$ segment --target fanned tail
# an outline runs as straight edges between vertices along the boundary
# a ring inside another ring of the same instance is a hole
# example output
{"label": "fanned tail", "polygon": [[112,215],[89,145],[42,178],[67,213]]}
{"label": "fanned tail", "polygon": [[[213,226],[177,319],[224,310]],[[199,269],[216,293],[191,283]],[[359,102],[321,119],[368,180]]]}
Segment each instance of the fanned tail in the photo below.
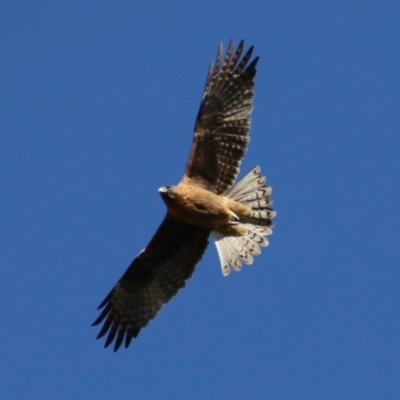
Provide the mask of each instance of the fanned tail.
{"label": "fanned tail", "polygon": [[248,264],[252,264],[253,260],[253,256],[261,253],[261,247],[268,246],[269,243],[267,238],[272,232],[273,223],[272,219],[277,213],[270,207],[272,204],[270,197],[272,191],[271,187],[267,186],[265,176],[262,176],[260,167],[256,166],[241,180],[228,189],[224,194],[227,197],[251,208],[252,212],[250,216],[240,218],[240,223],[248,230],[243,236],[226,236],[218,232],[213,232],[215,242],[220,260],[223,275],[226,276],[230,273],[231,268],[239,272],[243,263]]}

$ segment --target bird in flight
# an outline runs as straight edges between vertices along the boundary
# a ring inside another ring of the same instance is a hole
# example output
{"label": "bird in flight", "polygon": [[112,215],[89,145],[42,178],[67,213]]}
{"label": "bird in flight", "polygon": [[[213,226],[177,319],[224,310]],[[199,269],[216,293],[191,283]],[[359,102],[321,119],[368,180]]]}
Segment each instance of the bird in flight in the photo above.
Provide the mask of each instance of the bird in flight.
{"label": "bird in flight", "polygon": [[249,135],[256,71],[257,57],[250,62],[253,46],[242,56],[244,46],[243,39],[236,50],[232,40],[225,55],[220,43],[215,63],[210,66],[200,107],[195,124],[193,143],[183,178],[178,185],[160,187],[159,192],[167,208],[166,216],[148,245],[140,252],[98,308],[103,310],[92,326],[103,323],[97,339],[107,335],[105,348],[115,340],[114,351],[118,350],[124,341],[126,349],[140,331],[178,291],[192,275],[196,265],[201,259],[207,247],[210,234],[214,237],[223,275],[228,275],[231,270],[240,271],[242,263],[251,264],[254,256],[261,253],[260,247],[269,245],[267,237],[272,233],[274,212],[271,208],[271,187],[266,185],[266,179],[257,165],[241,180],[235,183],[241,161],[246,151]]}

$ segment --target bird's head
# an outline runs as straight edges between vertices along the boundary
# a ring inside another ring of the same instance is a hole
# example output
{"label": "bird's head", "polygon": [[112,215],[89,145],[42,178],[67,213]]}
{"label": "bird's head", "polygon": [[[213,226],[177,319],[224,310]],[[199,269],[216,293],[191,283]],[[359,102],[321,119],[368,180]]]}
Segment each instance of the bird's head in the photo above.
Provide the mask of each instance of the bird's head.
{"label": "bird's head", "polygon": [[158,189],[158,191],[165,203],[166,202],[170,201],[175,198],[175,187],[170,185],[166,186],[164,186]]}

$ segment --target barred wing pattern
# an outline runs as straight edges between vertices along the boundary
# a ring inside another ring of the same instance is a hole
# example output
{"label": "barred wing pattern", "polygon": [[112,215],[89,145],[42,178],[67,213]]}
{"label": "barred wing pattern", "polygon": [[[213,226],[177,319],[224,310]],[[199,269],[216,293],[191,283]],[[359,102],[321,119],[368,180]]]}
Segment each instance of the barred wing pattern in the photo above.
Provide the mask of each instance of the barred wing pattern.
{"label": "barred wing pattern", "polygon": [[133,338],[137,337],[141,329],[147,325],[150,320],[154,318],[163,305],[169,301],[179,290],[185,286],[185,281],[191,277],[195,269],[195,265],[200,261],[207,247],[210,231],[172,218],[167,215],[147,247],[135,258],[119,281],[100,305],[99,309],[103,308],[101,314],[93,324],[94,326],[104,322],[97,339],[108,334],[104,347],[108,347],[115,339],[114,351],[118,350],[124,340],[126,349]]}
{"label": "barred wing pattern", "polygon": [[246,150],[249,139],[254,83],[253,79],[256,73],[257,57],[248,65],[253,49],[253,45],[240,60],[244,44],[242,40],[234,53],[234,43],[231,41],[224,59],[222,43],[219,48],[215,65],[211,64],[199,112],[196,120],[194,138],[184,179],[189,179],[207,189],[220,194],[230,187],[234,182],[239,171],[240,164]]}

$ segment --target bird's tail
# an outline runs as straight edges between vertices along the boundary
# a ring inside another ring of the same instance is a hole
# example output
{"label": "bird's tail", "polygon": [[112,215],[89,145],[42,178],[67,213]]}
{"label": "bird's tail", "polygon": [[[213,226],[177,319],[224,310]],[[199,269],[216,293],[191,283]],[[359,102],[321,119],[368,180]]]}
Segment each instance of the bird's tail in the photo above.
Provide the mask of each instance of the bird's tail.
{"label": "bird's tail", "polygon": [[241,218],[238,222],[247,229],[246,233],[241,236],[226,236],[218,232],[212,231],[220,260],[223,275],[226,276],[230,273],[231,268],[237,271],[241,270],[242,262],[250,265],[253,261],[253,256],[261,253],[260,247],[268,246],[269,242],[266,236],[272,234],[272,230],[273,224],[272,219],[277,213],[269,207],[273,204],[270,197],[272,191],[271,187],[266,185],[266,178],[262,176],[260,167],[256,166],[241,180],[228,189],[223,195],[235,201],[250,207],[252,211],[250,216]]}

